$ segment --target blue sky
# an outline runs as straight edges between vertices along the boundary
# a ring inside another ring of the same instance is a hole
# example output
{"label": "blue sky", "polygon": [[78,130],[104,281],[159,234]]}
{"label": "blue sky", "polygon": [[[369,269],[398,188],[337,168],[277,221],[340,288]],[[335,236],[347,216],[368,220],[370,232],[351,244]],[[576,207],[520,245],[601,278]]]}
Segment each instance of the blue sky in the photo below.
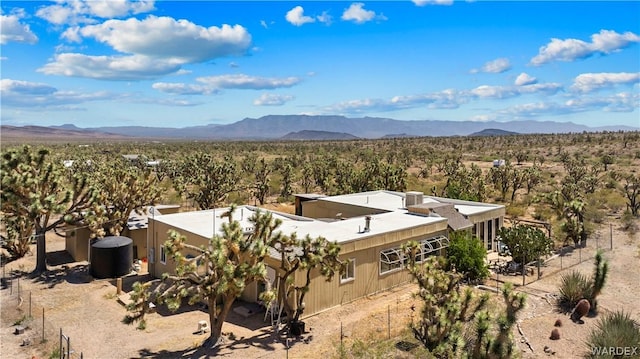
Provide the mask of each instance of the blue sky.
{"label": "blue sky", "polygon": [[299,114],[385,117],[401,120],[501,121],[528,120],[571,122],[592,126],[625,125],[640,127],[640,2],[468,1],[435,0],[346,2],[280,1],[195,1],[61,0],[53,2],[1,1],[1,122],[7,125],[58,125],[70,123],[80,127],[136,125],[174,127],[227,123],[272,114]]}

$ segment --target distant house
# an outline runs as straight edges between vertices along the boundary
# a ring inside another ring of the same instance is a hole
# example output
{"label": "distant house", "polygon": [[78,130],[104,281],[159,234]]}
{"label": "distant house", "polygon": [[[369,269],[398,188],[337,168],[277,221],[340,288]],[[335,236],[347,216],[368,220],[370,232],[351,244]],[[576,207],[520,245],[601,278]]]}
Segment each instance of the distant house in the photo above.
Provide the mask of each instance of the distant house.
{"label": "distant house", "polygon": [[[166,214],[175,213],[179,210],[180,205],[158,205],[147,207],[145,214],[139,214],[134,211],[129,215],[127,226],[120,235],[133,239],[133,255],[134,259],[139,259],[146,257],[147,249],[147,234],[148,218],[166,213]],[[90,257],[91,233],[90,229],[82,223],[76,225],[67,227],[65,233],[65,250],[73,257],[75,261],[89,261]]]}
{"label": "distant house", "polygon": [[121,156],[128,161],[134,162],[138,160],[140,156],[141,155],[135,154],[126,154]]}
{"label": "distant house", "polygon": [[[318,272],[312,272],[311,290],[305,298],[305,316],[408,282],[410,278],[408,271],[404,270],[405,257],[400,248],[403,243],[412,240],[421,243],[419,259],[443,254],[449,244],[448,233],[453,230],[468,230],[482,238],[488,249],[495,248],[495,232],[502,223],[505,212],[505,206],[424,196],[419,192],[407,192],[375,191],[340,196],[296,195],[296,215],[272,212],[273,216],[281,220],[282,224],[279,229],[285,234],[297,233],[300,238],[309,235],[313,237],[322,236],[341,245],[341,259],[349,264],[346,273],[328,283]],[[221,209],[159,215],[149,219],[149,273],[157,278],[175,271],[175,265],[167,255],[163,246],[169,230],[176,230],[187,237],[187,242],[195,246],[205,245],[214,234],[221,234],[221,225],[226,219],[219,217],[229,209]],[[233,217],[244,227],[250,227],[249,217],[258,209],[250,206],[240,206]],[[267,258],[269,283],[275,283],[280,261],[276,250],[272,250],[271,256]],[[251,283],[241,297],[248,301],[257,301],[259,293],[267,287],[261,283]],[[298,272],[294,280],[299,283],[305,279]]]}

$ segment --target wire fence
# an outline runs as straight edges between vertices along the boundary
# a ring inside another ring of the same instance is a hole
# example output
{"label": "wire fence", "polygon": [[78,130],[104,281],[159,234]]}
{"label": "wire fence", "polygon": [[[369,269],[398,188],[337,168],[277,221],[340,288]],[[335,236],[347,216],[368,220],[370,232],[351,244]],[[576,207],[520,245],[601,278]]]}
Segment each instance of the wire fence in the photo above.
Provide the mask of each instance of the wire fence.
{"label": "wire fence", "polygon": [[534,261],[525,265],[524,275],[520,265],[510,261],[510,257],[499,257],[490,261],[491,274],[490,279],[494,281],[499,289],[501,283],[507,282],[511,282],[517,285],[527,285],[535,282],[543,278],[557,274],[573,268],[587,261],[592,262],[597,252],[608,252],[614,249],[613,241],[612,224],[608,228],[600,229],[591,235],[584,244],[566,245],[558,249],[551,255],[538,261]]}
{"label": "wire fence", "polygon": [[5,346],[14,344],[23,347],[29,347],[51,359],[79,359],[83,358],[82,352],[72,347],[70,338],[63,333],[63,329],[56,326],[47,318],[47,308],[37,301],[37,292],[22,289],[25,280],[20,272],[6,273],[4,265],[1,280],[2,316],[3,324],[12,326],[14,337],[6,338]]}

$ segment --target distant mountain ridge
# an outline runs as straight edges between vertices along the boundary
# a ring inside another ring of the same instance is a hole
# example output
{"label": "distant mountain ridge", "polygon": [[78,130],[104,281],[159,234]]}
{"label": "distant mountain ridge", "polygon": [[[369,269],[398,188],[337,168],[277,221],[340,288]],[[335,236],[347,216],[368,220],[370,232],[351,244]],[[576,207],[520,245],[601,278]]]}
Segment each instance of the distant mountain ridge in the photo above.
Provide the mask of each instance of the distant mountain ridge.
{"label": "distant mountain ridge", "polygon": [[291,132],[280,138],[280,139],[285,140],[348,140],[359,139],[359,138],[350,134],[346,133],[342,133],[325,131],[307,130],[302,130],[304,131]]}
{"label": "distant mountain ridge", "polygon": [[484,130],[467,135],[470,137],[495,136],[501,136],[514,135],[518,135],[519,133],[511,131],[507,131],[498,129],[484,129]]}
{"label": "distant mountain ridge", "polygon": [[[465,136],[477,134],[485,130],[514,132],[519,134],[618,131],[639,131],[640,127],[616,126],[590,127],[569,122],[537,121],[517,121],[501,122],[451,121],[429,120],[401,121],[388,118],[371,117],[349,118],[342,116],[280,115],[269,115],[258,118],[248,118],[229,124],[220,125],[216,124],[178,128],[134,126],[124,126],[81,128],[69,124],[48,127],[51,131],[58,130],[73,131],[79,133],[93,134],[97,132],[133,137],[179,139],[209,139],[264,140],[279,139],[289,134],[304,131],[319,131],[349,134],[358,138],[411,137],[429,136],[433,137],[448,136]],[[6,127],[10,127],[2,125],[3,138]]]}

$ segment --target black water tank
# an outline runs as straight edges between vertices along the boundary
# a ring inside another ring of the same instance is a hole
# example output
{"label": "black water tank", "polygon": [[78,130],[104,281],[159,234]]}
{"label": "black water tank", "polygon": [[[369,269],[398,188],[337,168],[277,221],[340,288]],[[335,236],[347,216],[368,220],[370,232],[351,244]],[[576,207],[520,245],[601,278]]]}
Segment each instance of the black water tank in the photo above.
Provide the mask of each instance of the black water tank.
{"label": "black water tank", "polygon": [[90,266],[92,276],[96,278],[114,278],[123,276],[130,273],[133,261],[133,242],[131,238],[120,236],[111,236],[98,240],[91,245],[91,262]]}

